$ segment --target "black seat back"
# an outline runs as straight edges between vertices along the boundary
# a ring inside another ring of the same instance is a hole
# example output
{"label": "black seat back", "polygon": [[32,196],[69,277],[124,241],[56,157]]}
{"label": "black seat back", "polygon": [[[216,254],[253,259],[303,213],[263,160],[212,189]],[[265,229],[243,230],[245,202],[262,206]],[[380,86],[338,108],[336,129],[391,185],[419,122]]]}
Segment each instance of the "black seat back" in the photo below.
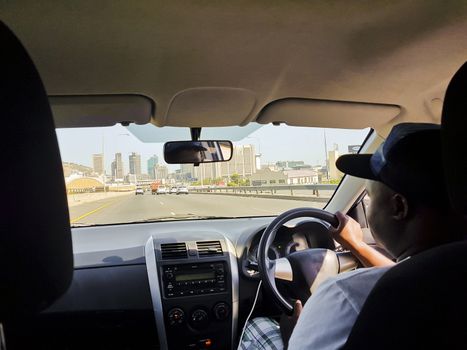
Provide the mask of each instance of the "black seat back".
{"label": "black seat back", "polygon": [[33,313],[49,305],[68,288],[73,272],[73,260],[70,227],[63,172],[53,119],[45,90],[35,66],[20,42],[4,24],[0,21],[0,110],[1,130],[0,145],[2,165],[0,173],[0,199],[1,203],[0,220],[0,322],[10,318]]}
{"label": "black seat back", "polygon": [[[368,297],[345,345],[344,349],[460,349],[466,348],[464,336],[467,324],[467,242],[460,242],[446,245],[431,249],[397,265],[388,271],[377,283]],[[465,217],[467,213],[467,195],[466,178],[467,162],[464,154],[467,146],[467,74],[467,63],[460,68],[451,81],[447,90],[443,108],[442,125],[443,161],[447,178],[447,184],[453,206],[457,212]],[[460,225],[459,230],[466,230]]]}

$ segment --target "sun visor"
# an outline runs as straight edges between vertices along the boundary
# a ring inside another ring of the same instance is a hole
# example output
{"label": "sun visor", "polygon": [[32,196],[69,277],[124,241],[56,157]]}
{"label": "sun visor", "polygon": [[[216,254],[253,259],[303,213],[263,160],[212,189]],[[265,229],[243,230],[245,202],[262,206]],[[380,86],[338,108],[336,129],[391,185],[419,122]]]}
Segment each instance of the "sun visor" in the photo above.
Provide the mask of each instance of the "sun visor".
{"label": "sun visor", "polygon": [[[156,143],[181,140],[191,140],[190,129],[188,128],[174,127],[157,127],[153,124],[141,125],[135,125],[131,124],[126,128],[139,140],[144,143]],[[201,139],[207,140],[212,139],[220,139],[234,141],[239,141],[245,138],[263,126],[256,123],[251,123],[245,126],[217,127],[210,127],[202,128],[201,135]]]}
{"label": "sun visor", "polygon": [[203,88],[195,88],[184,90],[175,95],[170,104],[166,117],[160,123],[156,122],[158,126],[201,127],[208,125],[212,127],[242,125],[249,121],[249,118],[256,104],[256,97],[254,93],[246,89],[222,87],[207,87]]}
{"label": "sun visor", "polygon": [[49,96],[49,98],[55,122],[57,128],[97,127],[112,126],[121,122],[126,122],[138,124],[146,124],[150,122],[151,118],[155,111],[155,105],[153,101],[145,96],[135,95],[77,95],[73,96]]}
{"label": "sun visor", "polygon": [[259,114],[256,121],[261,124],[276,123],[280,122],[293,126],[300,126],[353,129],[360,129],[368,127],[374,127],[388,122],[400,114],[401,109],[399,105],[329,100],[310,99],[298,98],[287,98],[272,102],[265,106]]}

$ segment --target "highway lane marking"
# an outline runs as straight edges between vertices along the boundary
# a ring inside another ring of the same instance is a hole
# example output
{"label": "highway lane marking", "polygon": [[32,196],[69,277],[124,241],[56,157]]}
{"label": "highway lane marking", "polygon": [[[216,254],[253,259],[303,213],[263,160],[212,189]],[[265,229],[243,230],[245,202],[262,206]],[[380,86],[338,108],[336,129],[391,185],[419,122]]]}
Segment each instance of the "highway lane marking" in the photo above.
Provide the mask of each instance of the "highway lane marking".
{"label": "highway lane marking", "polygon": [[161,200],[160,203],[161,205],[165,205],[164,204]]}
{"label": "highway lane marking", "polygon": [[170,212],[172,213],[170,214],[174,216],[176,214],[174,212]]}
{"label": "highway lane marking", "polygon": [[86,217],[103,209],[116,202],[116,200],[114,200],[99,207],[80,216],[76,218],[71,220],[70,223],[71,224],[76,222]]}

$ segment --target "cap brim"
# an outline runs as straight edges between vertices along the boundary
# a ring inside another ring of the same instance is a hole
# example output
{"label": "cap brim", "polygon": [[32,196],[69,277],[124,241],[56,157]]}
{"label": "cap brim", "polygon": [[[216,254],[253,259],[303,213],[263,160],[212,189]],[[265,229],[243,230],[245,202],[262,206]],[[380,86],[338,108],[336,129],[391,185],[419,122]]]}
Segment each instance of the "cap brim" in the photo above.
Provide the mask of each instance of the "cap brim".
{"label": "cap brim", "polygon": [[342,172],[349,175],[361,178],[372,180],[376,180],[380,179],[373,173],[371,169],[370,162],[372,154],[346,154],[338,158],[336,162],[336,167]]}

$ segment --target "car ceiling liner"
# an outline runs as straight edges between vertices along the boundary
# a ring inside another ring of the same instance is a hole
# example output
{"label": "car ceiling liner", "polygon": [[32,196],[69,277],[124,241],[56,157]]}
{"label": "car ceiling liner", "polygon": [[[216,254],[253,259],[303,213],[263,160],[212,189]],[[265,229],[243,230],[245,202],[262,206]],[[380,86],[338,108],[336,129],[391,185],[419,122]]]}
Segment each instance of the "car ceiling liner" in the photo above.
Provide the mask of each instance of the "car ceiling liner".
{"label": "car ceiling liner", "polygon": [[[276,100],[269,103],[261,109],[257,116],[251,116],[257,102],[254,94],[246,89],[226,88],[195,88],[182,91],[174,96],[164,117],[160,119],[155,118],[156,103],[146,96],[130,94],[114,95],[93,95],[49,96],[57,128],[94,127],[110,126],[120,123],[125,126],[132,124],[142,125],[151,124],[161,127],[179,127],[186,128],[201,127],[205,128],[243,126],[255,121],[260,124],[285,124],[295,126],[360,129],[387,124],[401,113],[401,107],[393,104],[302,98],[295,97]],[[148,132],[155,129],[149,127],[142,131],[137,128],[131,128],[137,137],[146,142],[160,142],[161,136],[150,137]],[[239,132],[246,137],[252,130]]]}

